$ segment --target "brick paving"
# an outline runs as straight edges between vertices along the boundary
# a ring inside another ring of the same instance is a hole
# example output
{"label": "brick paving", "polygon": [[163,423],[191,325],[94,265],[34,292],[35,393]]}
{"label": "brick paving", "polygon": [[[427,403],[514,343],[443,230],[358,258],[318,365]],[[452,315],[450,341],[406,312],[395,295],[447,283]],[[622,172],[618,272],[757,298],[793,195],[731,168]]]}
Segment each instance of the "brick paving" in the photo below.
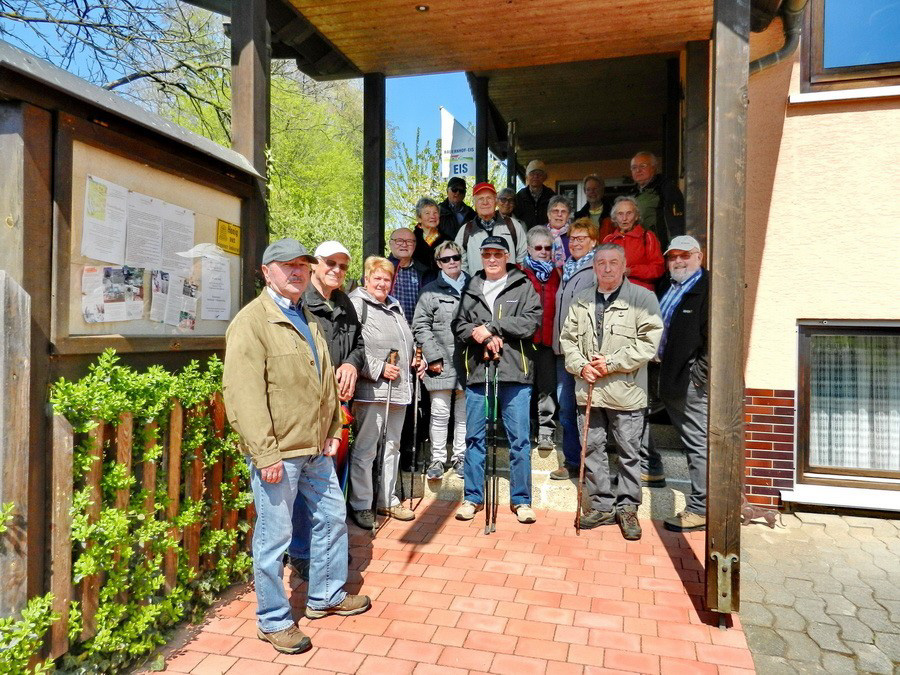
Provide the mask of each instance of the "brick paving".
{"label": "brick paving", "polygon": [[[586,673],[704,673],[730,675],[753,672],[753,661],[738,620],[728,631],[717,628],[717,616],[702,610],[701,579],[704,533],[677,534],[663,530],[659,521],[643,521],[644,536],[640,542],[625,542],[617,527],[603,527],[575,536],[572,513],[539,510],[537,524],[520,526],[508,510],[501,509],[495,534],[483,535],[483,517],[466,524],[453,519],[456,503],[428,499],[419,505],[413,523],[387,522],[376,539],[351,525],[351,591],[371,595],[374,607],[364,615],[299,621],[301,628],[313,639],[314,649],[302,655],[282,655],[256,637],[254,593],[250,589],[210,611],[206,622],[168,646],[165,673],[291,675],[297,673],[460,674],[477,672],[556,675]],[[290,596],[299,616],[305,600],[305,585]]]}

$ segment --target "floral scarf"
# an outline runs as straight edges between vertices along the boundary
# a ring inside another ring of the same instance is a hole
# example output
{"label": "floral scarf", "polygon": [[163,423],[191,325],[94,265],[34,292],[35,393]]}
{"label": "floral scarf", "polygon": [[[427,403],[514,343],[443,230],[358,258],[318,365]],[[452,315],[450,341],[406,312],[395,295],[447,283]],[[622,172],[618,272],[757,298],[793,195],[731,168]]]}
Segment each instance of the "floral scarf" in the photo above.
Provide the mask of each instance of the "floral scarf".
{"label": "floral scarf", "polygon": [[592,250],[577,260],[571,257],[564,263],[562,277],[563,283],[567,283],[572,277],[576,273],[585,267],[592,264],[594,255],[594,251]]}
{"label": "floral scarf", "polygon": [[556,267],[562,267],[566,261],[566,251],[562,236],[568,233],[570,224],[566,223],[563,227],[558,230],[548,226],[553,237],[552,248],[552,259]]}
{"label": "floral scarf", "polygon": [[550,262],[535,259],[530,256],[530,254],[527,254],[524,260],[524,264],[535,273],[536,277],[542,282],[546,282],[554,269],[554,264]]}

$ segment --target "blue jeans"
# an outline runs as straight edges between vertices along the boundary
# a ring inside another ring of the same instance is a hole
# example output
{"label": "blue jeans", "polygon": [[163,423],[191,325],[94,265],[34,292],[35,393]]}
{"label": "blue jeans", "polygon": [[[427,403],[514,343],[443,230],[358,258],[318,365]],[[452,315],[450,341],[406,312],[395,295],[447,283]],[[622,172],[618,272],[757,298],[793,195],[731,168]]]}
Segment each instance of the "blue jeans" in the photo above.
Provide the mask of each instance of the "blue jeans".
{"label": "blue jeans", "polygon": [[[498,403],[510,448],[510,501],[512,505],[531,504],[531,473],[530,420],[529,415],[532,386],[528,385],[500,382],[498,389]],[[464,500],[481,505],[485,499],[483,494],[486,456],[486,422],[484,388],[482,384],[466,387],[466,449],[464,469]],[[493,399],[493,386],[490,394]]]}
{"label": "blue jeans", "polygon": [[266,633],[282,630],[293,624],[290,604],[284,588],[282,557],[291,540],[293,506],[298,493],[302,495],[311,515],[311,555],[309,592],[307,606],[313,609],[324,609],[341,603],[346,595],[344,588],[347,578],[348,543],[345,503],[339,487],[332,458],[322,455],[284,459],[284,475],[279,483],[268,483],[262,480],[260,472],[250,463],[251,483],[256,511],[256,519],[253,537],[253,568],[258,605],[257,614],[259,629]]}
{"label": "blue jeans", "polygon": [[562,429],[563,453],[565,464],[571,467],[579,468],[581,461],[581,448],[576,417],[575,384],[575,377],[565,369],[564,357],[559,355],[556,362],[557,376],[557,397],[559,408],[560,425]]}

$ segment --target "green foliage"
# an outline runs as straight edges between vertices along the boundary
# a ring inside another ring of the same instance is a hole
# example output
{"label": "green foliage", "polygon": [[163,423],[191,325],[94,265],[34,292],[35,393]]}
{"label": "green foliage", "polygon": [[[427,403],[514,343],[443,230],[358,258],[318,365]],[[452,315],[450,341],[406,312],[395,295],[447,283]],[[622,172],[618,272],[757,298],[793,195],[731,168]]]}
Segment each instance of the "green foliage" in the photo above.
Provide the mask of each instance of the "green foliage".
{"label": "green foliage", "polygon": [[[30,672],[35,673],[52,672],[52,665],[49,660],[37,662],[29,667],[29,663],[42,646],[44,636],[53,622],[60,616],[52,611],[53,594],[48,594],[30,599],[18,620],[11,617],[0,618],[0,673],[19,673]],[[4,505],[4,513],[8,513],[6,509],[8,505]]]}
{"label": "green foliage", "polygon": [[[164,464],[159,461],[152,515],[143,510],[147,491],[104,445],[104,462],[101,482],[102,506],[96,522],[87,517],[92,493],[84,481],[91,464],[87,433],[99,423],[116,424],[124,411],[134,413],[133,463],[161,460],[162,443],[146,448],[145,423],[157,421],[156,438],[165,438],[173,401],[176,397],[185,408],[182,442],[182,476],[188,464],[200,453],[205,467],[223,458],[231,458],[222,485],[222,510],[244,508],[253,498],[244,488],[233,489],[230,478],[238,476],[238,486],[246,486],[248,470],[238,448],[236,434],[226,427],[223,439],[216,436],[205,406],[221,388],[222,362],[214,355],[203,365],[194,361],[174,375],[155,365],[141,373],[121,364],[114,350],[106,350],[77,383],[61,379],[51,389],[51,401],[56,412],[67,417],[75,430],[77,442],[73,459],[74,493],[72,514],[73,582],[100,574],[101,578],[99,607],[95,617],[96,634],[83,642],[76,642],[83,628],[82,608],[75,603],[70,606],[68,633],[74,643],[60,665],[69,673],[117,672],[166,641],[166,630],[182,620],[199,617],[222,589],[247,576],[252,564],[248,555],[241,551],[249,524],[242,520],[234,531],[201,529],[201,554],[210,554],[215,562],[211,569],[191,570],[182,542],[174,540],[171,528],[209,522],[212,505],[208,495],[201,500],[181,499],[174,524],[166,521],[163,515],[169,502]],[[164,554],[170,547],[178,551],[177,582],[173,589],[164,589]],[[114,508],[116,493],[124,488],[130,492],[129,504],[123,509]],[[192,415],[194,405],[204,412]]]}

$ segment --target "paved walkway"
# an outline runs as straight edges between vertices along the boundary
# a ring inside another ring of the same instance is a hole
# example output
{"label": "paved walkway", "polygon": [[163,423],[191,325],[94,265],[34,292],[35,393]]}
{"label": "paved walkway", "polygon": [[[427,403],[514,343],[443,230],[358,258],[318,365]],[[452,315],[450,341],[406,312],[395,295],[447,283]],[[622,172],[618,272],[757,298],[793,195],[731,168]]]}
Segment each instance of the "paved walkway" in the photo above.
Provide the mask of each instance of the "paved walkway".
{"label": "paved walkway", "polygon": [[[900,521],[807,513],[783,516],[785,528],[770,529],[759,524],[742,528],[742,543],[741,617],[758,673],[900,673]],[[896,493],[885,492],[885,499],[896,498]]]}
{"label": "paved walkway", "polygon": [[[388,522],[375,540],[351,525],[352,587],[373,597],[373,609],[362,616],[299,622],[316,646],[303,655],[282,655],[255,637],[255,595],[249,590],[210,611],[206,624],[186,630],[167,650],[166,672],[205,675],[215,673],[265,675],[326,672],[396,674],[402,673],[461,675],[467,672],[511,673],[515,675],[599,673],[750,674],[754,664],[739,624],[725,632],[713,626],[717,617],[702,610],[700,575],[704,533],[676,534],[665,531],[658,522],[643,521],[644,535],[640,542],[624,542],[617,527],[604,527],[575,536],[571,512],[539,511],[536,525],[520,526],[508,510],[500,510],[496,534],[483,535],[483,518],[466,524],[453,519],[456,503],[424,500],[413,523]],[[299,612],[304,604],[305,586],[300,586],[291,598]]]}

